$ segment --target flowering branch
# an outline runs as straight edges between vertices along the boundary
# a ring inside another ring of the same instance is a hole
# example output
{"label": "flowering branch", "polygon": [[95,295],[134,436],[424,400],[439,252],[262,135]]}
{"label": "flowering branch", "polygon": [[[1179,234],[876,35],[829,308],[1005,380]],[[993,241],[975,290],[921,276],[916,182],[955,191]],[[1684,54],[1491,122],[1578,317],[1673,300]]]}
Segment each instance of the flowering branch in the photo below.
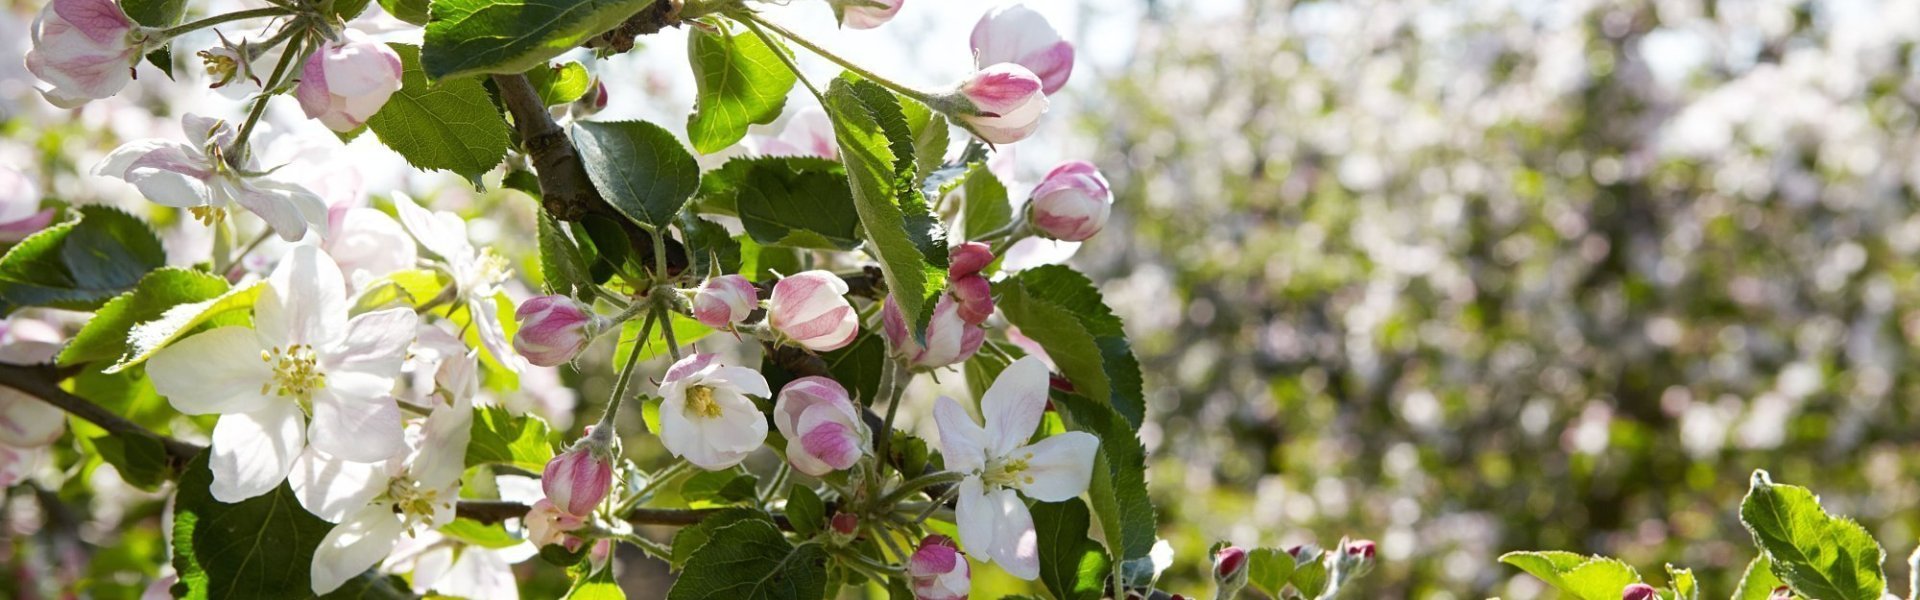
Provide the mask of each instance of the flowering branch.
{"label": "flowering branch", "polygon": [[169,465],[177,471],[183,470],[187,463],[205,449],[200,446],[154,433],[86,399],[70,393],[58,386],[59,372],[53,364],[19,365],[0,363],[0,385],[37,398],[102,428],[113,434],[148,437],[159,441],[166,452]]}
{"label": "flowering branch", "polygon": [[[728,509],[722,508],[684,509],[635,508],[626,512],[623,519],[631,524],[648,525],[688,526],[696,524],[709,516]],[[460,517],[487,524],[497,523],[510,518],[520,518],[526,516],[531,507],[523,503],[507,501],[475,500],[464,500],[457,503],[456,514]],[[792,524],[784,514],[775,513],[773,517],[778,526],[784,530],[792,531]]]}

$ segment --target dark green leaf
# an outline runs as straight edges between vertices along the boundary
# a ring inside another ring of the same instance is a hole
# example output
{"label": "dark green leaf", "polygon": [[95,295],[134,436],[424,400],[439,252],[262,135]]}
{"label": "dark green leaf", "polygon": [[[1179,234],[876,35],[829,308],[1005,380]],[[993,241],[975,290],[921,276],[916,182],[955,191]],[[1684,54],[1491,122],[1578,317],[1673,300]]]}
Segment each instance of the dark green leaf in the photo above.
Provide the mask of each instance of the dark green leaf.
{"label": "dark green leaf", "polygon": [[122,0],[120,6],[132,20],[144,26],[165,28],[180,24],[185,16],[188,4],[186,0]]}
{"label": "dark green leaf", "polygon": [[1802,596],[1824,600],[1878,600],[1885,594],[1887,586],[1882,566],[1885,552],[1866,530],[1852,520],[1828,515],[1811,491],[1797,486],[1774,484],[1765,471],[1757,470],[1752,476],[1750,490],[1740,508],[1741,519],[1759,547],[1765,550],[1772,562],[1772,572]]}
{"label": "dark green leaf", "polygon": [[415,25],[427,25],[429,18],[429,10],[430,2],[426,0],[378,0],[381,7],[389,14],[405,22]]}
{"label": "dark green leaf", "polygon": [[679,211],[699,188],[699,167],[672,133],[654,124],[642,121],[582,122],[574,124],[572,135],[582,163],[595,186],[613,207],[635,222],[663,230],[671,225]]}
{"label": "dark green leaf", "polygon": [[578,46],[588,38],[613,28],[629,17],[652,4],[656,0],[436,0],[431,4],[430,19],[425,28],[423,62],[428,76],[434,79],[445,79],[475,73],[520,73]]}
{"label": "dark green leaf", "polygon": [[804,539],[814,536],[825,528],[827,519],[824,503],[812,488],[799,484],[793,484],[787,497],[786,514],[795,534]]}
{"label": "dark green leaf", "polygon": [[168,466],[165,446],[157,438],[147,435],[117,434],[93,438],[91,442],[103,460],[115,467],[122,479],[138,488],[149,491],[155,491],[160,484],[171,479],[172,471]]}
{"label": "dark green leaf", "polygon": [[[870,243],[869,251],[878,259],[888,287],[908,321],[915,324],[915,332],[923,331],[935,301],[946,285],[943,266],[946,258],[943,238],[937,251],[922,250],[933,236],[925,227],[925,201],[901,203],[901,197],[918,198],[919,193],[895,162],[898,155],[889,129],[907,130],[898,105],[886,103],[894,98],[890,92],[862,93],[857,90],[878,84],[841,78],[832,82],[825,99],[853,194],[855,206]],[[910,151],[912,141],[901,138]],[[910,154],[906,166],[912,168]]]}
{"label": "dark green leaf", "polygon": [[126,349],[120,360],[104,371],[108,373],[117,373],[142,363],[154,353],[205,324],[237,324],[250,318],[250,310],[265,286],[262,280],[230,289],[216,297],[198,302],[177,305],[167,309],[157,318],[142,322],[132,327],[127,336]]}
{"label": "dark green leaf", "polygon": [[754,498],[757,492],[757,477],[740,468],[735,468],[717,471],[702,471],[686,479],[681,485],[680,496],[689,503],[702,503],[727,504],[740,502]]}
{"label": "dark green leaf", "polygon": [[858,229],[859,223],[851,192],[843,175],[825,170],[793,171],[783,168],[793,163],[771,162],[753,166],[737,191],[736,201],[739,216],[748,234],[761,244],[827,250],[850,250],[859,245]]}
{"label": "dark green leaf", "polygon": [[76,218],[48,228],[28,237],[12,247],[0,260],[0,299],[11,308],[41,306],[77,310],[95,310],[110,299],[130,290],[149,272],[165,265],[165,253],[158,239],[146,223],[118,209],[101,205],[79,207]]}
{"label": "dark green leaf", "polygon": [[744,521],[753,520],[760,521],[772,525],[773,521],[765,512],[749,508],[737,507],[724,509],[714,513],[694,525],[683,528],[673,536],[671,551],[672,555],[671,564],[677,569],[683,567],[689,558],[709,541],[713,532],[723,527]]}
{"label": "dark green leaf", "polygon": [[1624,586],[1641,582],[1641,578],[1632,567],[1615,559],[1597,556],[1585,556],[1568,552],[1549,551],[1545,552],[1511,552],[1500,557],[1501,562],[1518,567],[1572,598],[1578,600],[1619,600]]}
{"label": "dark green leaf", "polygon": [[689,211],[683,211],[677,220],[689,258],[689,272],[702,276],[714,273],[737,273],[741,268],[741,250],[739,242],[729,235],[724,226],[702,218]]}
{"label": "dark green leaf", "polygon": [[709,540],[690,556],[682,573],[668,592],[667,600],[819,600],[824,594],[828,556],[824,548],[815,543],[804,543],[795,548],[771,522],[752,518],[712,530]]}
{"label": "dark green leaf", "polygon": [[1117,563],[1147,558],[1157,536],[1157,515],[1148,495],[1145,477],[1145,451],[1126,420],[1110,406],[1090,400],[1081,395],[1056,392],[1053,396],[1055,405],[1064,408],[1071,429],[1090,432],[1101,439],[1089,493],[1092,509],[1101,522],[1109,553]]}
{"label": "dark green leaf", "polygon": [[769,124],[778,117],[796,77],[775,53],[787,51],[769,46],[748,30],[733,34],[723,31],[717,33],[695,28],[689,32],[688,50],[696,85],[696,108],[688,119],[687,129],[694,148],[702,154],[712,154],[733,145],[744,137],[750,124]]}
{"label": "dark green leaf", "polygon": [[234,504],[220,503],[209,492],[212,478],[205,452],[190,464],[178,485],[173,522],[173,564],[180,577],[175,587],[178,598],[310,598],[310,569],[315,548],[333,525],[304,511],[285,482],[269,493]]}
{"label": "dark green leaf", "polygon": [[821,358],[826,364],[833,379],[847,388],[862,405],[871,405],[877,396],[880,382],[880,372],[887,358],[884,338],[871,330],[860,334],[852,344],[838,350],[821,353]]}
{"label": "dark green leaf", "polygon": [[760,168],[777,168],[787,173],[825,172],[844,179],[846,175],[842,163],[816,157],[783,157],[739,157],[730,159],[719,168],[703,174],[697,204],[700,213],[737,216],[737,194],[750,172]]}
{"label": "dark green leaf", "polygon": [[372,0],[333,0],[330,13],[342,22],[353,20],[361,14],[372,4]]}
{"label": "dark green leaf", "polygon": [[566,227],[544,211],[540,211],[537,234],[543,278],[549,292],[571,295],[594,284],[583,253]]}
{"label": "dark green leaf", "polygon": [[1090,518],[1088,509],[1082,501],[1077,498],[1057,503],[1036,503],[1032,505],[1032,519],[1036,529],[1040,564],[1040,579],[1056,600],[1097,600],[1104,591],[1109,559],[1098,543],[1088,538]]}
{"label": "dark green leaf", "polygon": [[476,407],[464,463],[469,467],[487,463],[507,464],[533,472],[541,472],[554,454],[547,423],[538,417],[531,415],[515,416],[501,406]]}
{"label": "dark green leaf", "polygon": [[1065,266],[1053,265],[1027,270],[995,286],[1001,311],[1023,334],[1039,343],[1080,394],[1109,402],[1136,430],[1144,417],[1144,397],[1138,362],[1128,344],[1121,321],[1104,304],[1099,292],[1086,277]]}
{"label": "dark green leaf", "polygon": [[170,267],[166,267],[151,272],[131,291],[116,297],[100,308],[59,355],[58,362],[63,365],[120,358],[126,351],[128,334],[135,325],[160,318],[166,310],[177,305],[202,301],[219,296],[230,288],[225,279],[206,272]]}
{"label": "dark green leaf", "polygon": [[385,145],[402,155],[411,165],[424,170],[439,169],[448,170],[474,180],[501,162],[508,147],[510,129],[480,80],[470,78],[431,81],[421,67],[420,48],[404,44],[389,44],[401,57],[404,69],[402,89],[392,95],[379,111],[367,120],[367,125]]}

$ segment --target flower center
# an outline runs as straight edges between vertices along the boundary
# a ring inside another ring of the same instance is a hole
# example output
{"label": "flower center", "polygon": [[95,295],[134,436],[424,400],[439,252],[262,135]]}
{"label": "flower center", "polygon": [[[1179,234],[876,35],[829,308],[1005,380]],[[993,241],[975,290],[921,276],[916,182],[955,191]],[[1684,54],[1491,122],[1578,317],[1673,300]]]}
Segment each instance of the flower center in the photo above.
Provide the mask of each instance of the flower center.
{"label": "flower center", "polygon": [[394,478],[389,485],[388,497],[394,504],[396,512],[401,515],[407,529],[411,530],[416,525],[431,524],[437,509],[451,501],[441,501],[440,491],[423,486],[418,482],[402,478]]}
{"label": "flower center", "polygon": [[273,367],[272,378],[262,386],[261,394],[296,398],[302,401],[310,400],[314,392],[325,387],[326,376],[318,367],[318,358],[312,347],[304,344],[295,344],[284,349],[278,348],[262,351],[261,358]]}
{"label": "flower center", "polygon": [[711,419],[720,417],[722,413],[722,407],[714,400],[712,387],[701,385],[694,385],[687,390],[687,400],[685,412],[690,416],[694,416]]}
{"label": "flower center", "polygon": [[189,207],[189,212],[196,220],[206,226],[212,227],[226,218],[226,211],[224,207],[219,207],[202,205],[198,206]]}
{"label": "flower center", "polygon": [[1029,470],[1033,454],[1029,451],[1020,455],[995,458],[988,461],[981,475],[983,483],[993,488],[1018,487],[1034,483],[1034,476],[1025,473]]}
{"label": "flower center", "polygon": [[512,274],[511,264],[508,259],[495,252],[492,247],[482,247],[477,260],[478,273],[480,280],[489,285],[498,284],[508,279]]}

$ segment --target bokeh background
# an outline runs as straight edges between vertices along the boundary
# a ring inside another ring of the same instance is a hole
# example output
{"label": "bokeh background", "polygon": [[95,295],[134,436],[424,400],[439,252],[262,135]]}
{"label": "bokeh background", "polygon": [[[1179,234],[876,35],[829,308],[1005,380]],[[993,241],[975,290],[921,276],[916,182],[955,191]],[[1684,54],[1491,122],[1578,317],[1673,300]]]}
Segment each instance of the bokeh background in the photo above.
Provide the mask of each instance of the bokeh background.
{"label": "bokeh background", "polygon": [[[1381,562],[1357,598],[1548,598],[1538,582],[1495,561],[1506,550],[1561,549],[1618,555],[1657,580],[1663,562],[1696,569],[1710,597],[1726,595],[1754,551],[1735,511],[1753,468],[1817,490],[1831,510],[1859,519],[1888,547],[1890,581],[1902,581],[1920,529],[1916,346],[1920,341],[1916,144],[1920,138],[1920,3],[1913,0],[1514,0],[1291,2],[1276,0],[1032,0],[1081,50],[1075,73],[1040,134],[1001,160],[1025,187],[1059,159],[1093,159],[1113,183],[1117,202],[1110,227],[1069,259],[1092,275],[1126,323],[1147,374],[1152,485],[1176,559],[1164,587],[1194,595],[1207,591],[1205,547],[1217,540],[1272,546],[1352,536],[1378,540]],[[239,93],[213,91],[185,52],[176,83],[148,66],[120,97],[66,113],[42,102],[19,61],[38,1],[14,0],[0,22],[0,161],[33,175],[47,199],[132,205],[169,224],[126,185],[84,172],[122,139],[178,136],[180,112],[240,116]],[[403,191],[476,218],[475,236],[528,256],[532,203],[511,191],[478,191],[453,176],[410,173],[369,138],[342,147],[287,100],[269,110],[267,163],[299,161],[306,176],[358,201]],[[930,86],[958,79],[969,67],[966,36],[986,4],[910,0],[897,21],[876,31],[835,33],[823,2],[792,0],[768,12],[882,72]],[[69,515],[46,515],[11,493],[0,539],[0,563],[59,565],[62,553],[156,545],[123,522],[157,518],[157,499],[114,484],[110,467],[95,471]],[[683,32],[663,32],[634,53],[592,65],[613,93],[605,118],[645,118],[678,127],[692,103]],[[536,376],[502,398],[565,420],[598,411],[610,369]],[[659,590],[664,573],[639,555],[623,558],[631,591]],[[167,229],[175,261],[198,261],[207,244],[195,227]],[[45,548],[46,524],[76,527],[95,548]],[[377,33],[392,25],[370,17],[355,25]],[[822,60],[807,63],[817,79],[833,72]],[[134,552],[128,570],[158,558]]]}

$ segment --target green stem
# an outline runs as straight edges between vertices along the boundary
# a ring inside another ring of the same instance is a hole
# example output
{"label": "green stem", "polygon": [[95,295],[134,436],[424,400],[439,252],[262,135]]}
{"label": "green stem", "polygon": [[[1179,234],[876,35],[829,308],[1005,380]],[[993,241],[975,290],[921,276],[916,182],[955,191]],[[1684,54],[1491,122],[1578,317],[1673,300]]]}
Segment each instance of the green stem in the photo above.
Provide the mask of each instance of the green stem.
{"label": "green stem", "polygon": [[289,10],[279,7],[265,7],[212,16],[163,30],[157,34],[158,41],[164,41],[195,30],[235,21],[248,19],[281,16],[292,14]]}
{"label": "green stem", "polygon": [[624,399],[626,391],[636,368],[639,356],[644,346],[644,341],[649,334],[648,330],[653,326],[654,321],[651,315],[643,325],[643,330],[630,349],[623,367],[616,381],[615,387],[605,412],[596,429],[611,426]]}
{"label": "green stem", "polygon": [[965,475],[957,472],[945,471],[924,475],[905,482],[891,492],[880,501],[879,506],[890,507],[914,493],[922,489],[935,485],[957,483],[964,479]]}
{"label": "green stem", "polygon": [[211,257],[214,273],[223,278],[227,277],[233,263],[233,252],[232,248],[234,233],[231,220],[233,215],[227,214],[219,217],[214,226],[214,236]]}
{"label": "green stem", "polygon": [[771,48],[774,49],[774,54],[794,73],[796,77],[816,98],[824,107],[825,103],[824,96],[816,86],[812,84],[800,68],[786,52],[780,51],[779,47],[775,40],[768,34],[753,20],[741,21],[745,26]]}
{"label": "green stem", "polygon": [[760,25],[868,80],[872,81],[910,98],[932,105],[938,102],[933,94],[910,87],[880,76],[841,57],[811,41],[785,28],[764,19],[755,13],[744,10],[728,13],[744,23]]}
{"label": "green stem", "polygon": [[649,477],[645,485],[621,502],[612,514],[621,515],[628,514],[656,488],[662,484],[675,478],[688,467],[689,463],[683,460],[678,460],[672,464],[658,471]]}
{"label": "green stem", "polygon": [[656,304],[654,308],[659,318],[663,323],[661,329],[668,352],[673,361],[677,363],[681,358],[679,348],[668,311],[663,304]]}
{"label": "green stem", "polygon": [[890,465],[889,445],[893,434],[893,427],[903,392],[911,377],[903,373],[905,366],[899,362],[889,359],[883,365],[882,386],[878,391],[888,397],[888,407],[883,422],[883,431],[877,433],[878,437],[876,455],[877,461],[881,466],[883,475],[885,466]]}
{"label": "green stem", "polygon": [[782,461],[773,477],[769,479],[768,484],[759,497],[759,504],[763,508],[775,498],[785,486],[790,476],[791,468],[788,462]]}
{"label": "green stem", "polygon": [[296,37],[288,45],[254,105],[237,137],[235,144],[227,157],[229,164],[236,166],[247,164],[245,158],[252,131],[263,114],[267,103],[283,83],[289,67],[302,52],[305,46],[303,39]]}

